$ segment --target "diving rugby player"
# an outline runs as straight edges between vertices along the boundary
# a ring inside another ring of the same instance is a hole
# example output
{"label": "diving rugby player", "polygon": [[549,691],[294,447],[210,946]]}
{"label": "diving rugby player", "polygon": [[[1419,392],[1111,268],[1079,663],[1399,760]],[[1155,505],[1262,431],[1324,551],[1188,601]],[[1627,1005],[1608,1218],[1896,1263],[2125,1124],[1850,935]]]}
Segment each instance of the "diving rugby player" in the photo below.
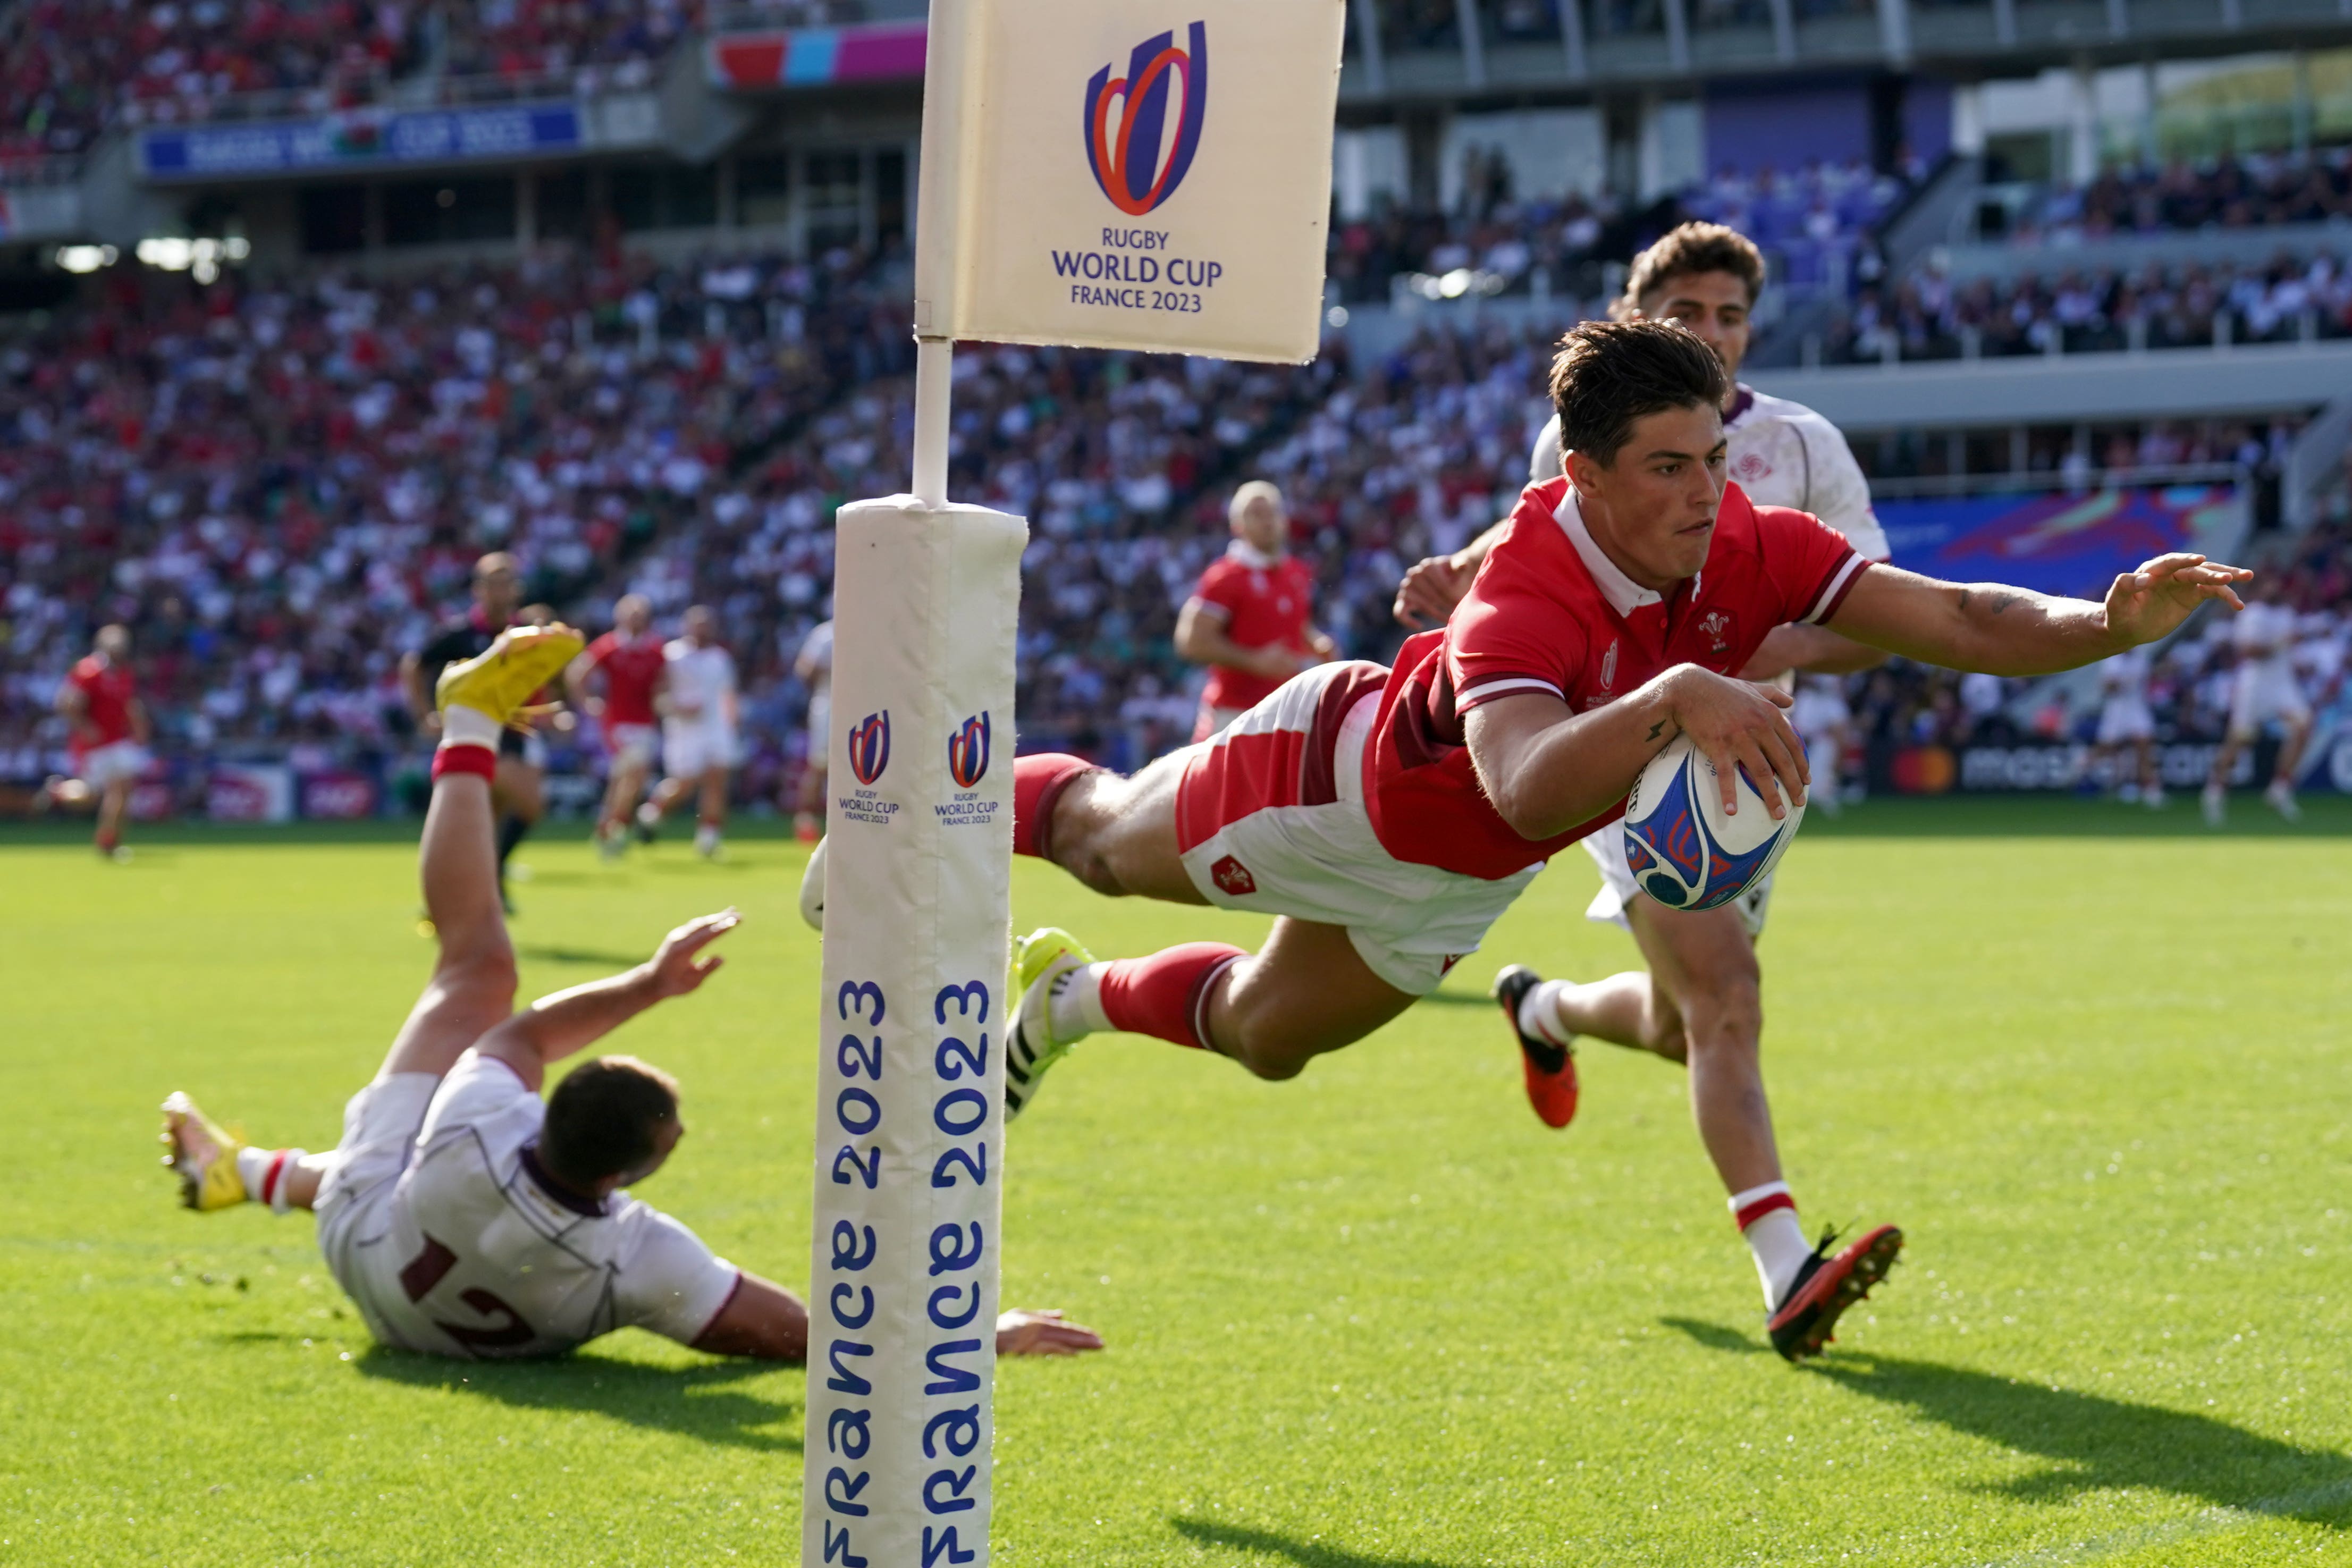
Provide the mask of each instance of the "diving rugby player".
{"label": "diving rugby player", "polygon": [[[1433,991],[1554,854],[1616,820],[1639,771],[1681,734],[1717,765],[1731,808],[1733,768],[1743,768],[1776,817],[1806,789],[1807,767],[1781,692],[1740,679],[1776,627],[1802,623],[1924,662],[2019,676],[2071,668],[2166,635],[2208,598],[2238,604],[2231,584],[2251,574],[2189,554],[2166,555],[2116,579],[2102,605],[2001,586],[1946,584],[1868,561],[1838,531],[1801,510],[1756,505],[1725,478],[1725,369],[1708,345],[1679,325],[1641,321],[1582,326],[1564,338],[1549,384],[1568,457],[1565,477],[1531,486],[1447,626],[1408,639],[1391,669],[1350,660],[1299,674],[1220,735],[1122,778],[1070,755],[1024,756],[1015,763],[1015,851],[1054,860],[1099,892],[1237,909],[1277,917],[1260,952],[1197,942],[1138,959],[1098,963],[1062,931],[1034,932],[1015,955],[1020,1009],[1007,1052],[1008,1115],[1033,1099],[1043,1072],[1089,1032],[1128,1031],[1228,1056],[1264,1079],[1293,1078],[1316,1055],[1353,1044]],[[1728,1191],[1742,1194],[1781,1179],[1754,1052],[1716,1047],[1742,1032],[1727,1027],[1687,1053],[1701,1129]],[[1814,1247],[1767,1312],[1773,1344],[1791,1359],[1818,1352],[1841,1313],[1884,1274],[1901,1236],[1881,1226],[1832,1258]]]}

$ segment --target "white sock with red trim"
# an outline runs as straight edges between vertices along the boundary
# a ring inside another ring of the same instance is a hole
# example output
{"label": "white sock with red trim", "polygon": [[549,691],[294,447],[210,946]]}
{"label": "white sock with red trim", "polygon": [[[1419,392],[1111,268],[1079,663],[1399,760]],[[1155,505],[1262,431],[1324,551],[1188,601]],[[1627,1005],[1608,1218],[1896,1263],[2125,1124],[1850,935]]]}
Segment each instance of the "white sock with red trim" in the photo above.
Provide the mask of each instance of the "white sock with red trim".
{"label": "white sock with red trim", "polygon": [[236,1153],[236,1167],[249,1201],[266,1204],[274,1214],[284,1215],[291,1211],[289,1177],[295,1166],[307,1156],[308,1151],[298,1148],[270,1150],[247,1146]]}
{"label": "white sock with red trim", "polygon": [[499,721],[488,714],[474,708],[453,704],[442,711],[442,738],[439,744],[444,748],[470,745],[485,747],[495,753],[499,743],[503,728]]}
{"label": "white sock with red trim", "polygon": [[1812,1249],[1807,1243],[1787,1183],[1775,1181],[1734,1194],[1727,1200],[1752,1254],[1769,1313],[1780,1306]]}
{"label": "white sock with red trim", "polygon": [[1577,1035],[1561,1024],[1559,1005],[1560,997],[1571,988],[1571,983],[1555,979],[1540,982],[1525,994],[1519,1006],[1517,1022],[1521,1032],[1563,1048],[1572,1044]]}
{"label": "white sock with red trim", "polygon": [[1068,1042],[1096,1032],[1105,1032],[1113,1028],[1101,1003],[1101,981],[1111,966],[1108,962],[1098,962],[1074,968],[1055,978],[1048,998],[1048,1024],[1056,1041]]}

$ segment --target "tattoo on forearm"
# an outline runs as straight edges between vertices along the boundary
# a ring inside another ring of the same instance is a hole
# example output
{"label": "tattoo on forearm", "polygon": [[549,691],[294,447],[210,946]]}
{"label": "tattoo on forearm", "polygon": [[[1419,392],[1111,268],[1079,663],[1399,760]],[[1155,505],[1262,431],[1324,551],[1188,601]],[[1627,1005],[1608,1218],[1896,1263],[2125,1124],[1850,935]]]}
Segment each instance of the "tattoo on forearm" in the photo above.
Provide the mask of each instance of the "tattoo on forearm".
{"label": "tattoo on forearm", "polygon": [[2015,594],[2003,593],[1992,595],[1992,614],[1999,616],[2023,601],[2022,596]]}
{"label": "tattoo on forearm", "polygon": [[1666,721],[1662,719],[1653,725],[1644,738],[1648,741],[1657,741],[1666,726]]}

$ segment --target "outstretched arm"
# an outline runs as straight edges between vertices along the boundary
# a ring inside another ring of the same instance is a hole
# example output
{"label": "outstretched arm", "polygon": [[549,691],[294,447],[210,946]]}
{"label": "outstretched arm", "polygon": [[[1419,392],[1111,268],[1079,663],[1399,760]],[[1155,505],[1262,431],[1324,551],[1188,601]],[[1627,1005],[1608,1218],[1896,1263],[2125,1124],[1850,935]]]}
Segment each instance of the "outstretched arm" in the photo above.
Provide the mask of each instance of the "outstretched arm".
{"label": "outstretched arm", "polygon": [[[808,1342],[808,1314],[804,1303],[792,1291],[745,1270],[737,1289],[719,1313],[693,1342],[692,1348],[716,1354],[796,1362],[806,1360]],[[1059,1310],[1027,1311],[1015,1310],[1002,1313],[996,1323],[996,1345],[998,1355],[1067,1355],[1105,1348],[1102,1337],[1085,1326],[1066,1321]]]}
{"label": "outstretched arm", "polygon": [[1745,668],[1738,672],[1744,680],[1768,680],[1792,670],[1821,674],[1847,674],[1874,668],[1886,661],[1887,653],[1817,626],[1797,623],[1774,627]]}
{"label": "outstretched arm", "polygon": [[534,1092],[541,1086],[546,1066],[589,1046],[659,1001],[693,992],[724,963],[721,954],[704,955],[704,949],[740,922],[740,913],[731,908],[688,922],[670,932],[651,960],[625,973],[554,994],[513,1015],[483,1036],[474,1048],[509,1065]]}
{"label": "outstretched arm", "polygon": [[2158,557],[2116,579],[2103,604],[2046,595],[2000,584],[1956,585],[1881,564],[1864,571],[1828,624],[1832,629],[1875,647],[1946,668],[2006,676],[2035,676],[2077,668],[2170,634],[2208,599],[2243,608],[2232,584],[2252,577],[2247,570],[2210,563],[2200,553],[2175,553]]}

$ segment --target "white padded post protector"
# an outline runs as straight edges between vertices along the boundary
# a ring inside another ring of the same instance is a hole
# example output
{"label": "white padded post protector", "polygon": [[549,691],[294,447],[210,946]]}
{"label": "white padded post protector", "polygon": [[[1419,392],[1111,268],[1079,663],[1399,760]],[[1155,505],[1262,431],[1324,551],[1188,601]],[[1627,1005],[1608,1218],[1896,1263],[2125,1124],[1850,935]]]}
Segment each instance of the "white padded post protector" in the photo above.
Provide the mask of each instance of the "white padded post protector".
{"label": "white padded post protector", "polygon": [[803,1564],[864,1568],[968,1568],[988,1563],[994,1341],[1002,1238],[1002,1063],[1005,1032],[1013,789],[1014,649],[1024,521],[975,506],[927,509],[904,496],[846,505],[838,513],[823,986],[819,1001],[814,1238],[804,1474]]}

